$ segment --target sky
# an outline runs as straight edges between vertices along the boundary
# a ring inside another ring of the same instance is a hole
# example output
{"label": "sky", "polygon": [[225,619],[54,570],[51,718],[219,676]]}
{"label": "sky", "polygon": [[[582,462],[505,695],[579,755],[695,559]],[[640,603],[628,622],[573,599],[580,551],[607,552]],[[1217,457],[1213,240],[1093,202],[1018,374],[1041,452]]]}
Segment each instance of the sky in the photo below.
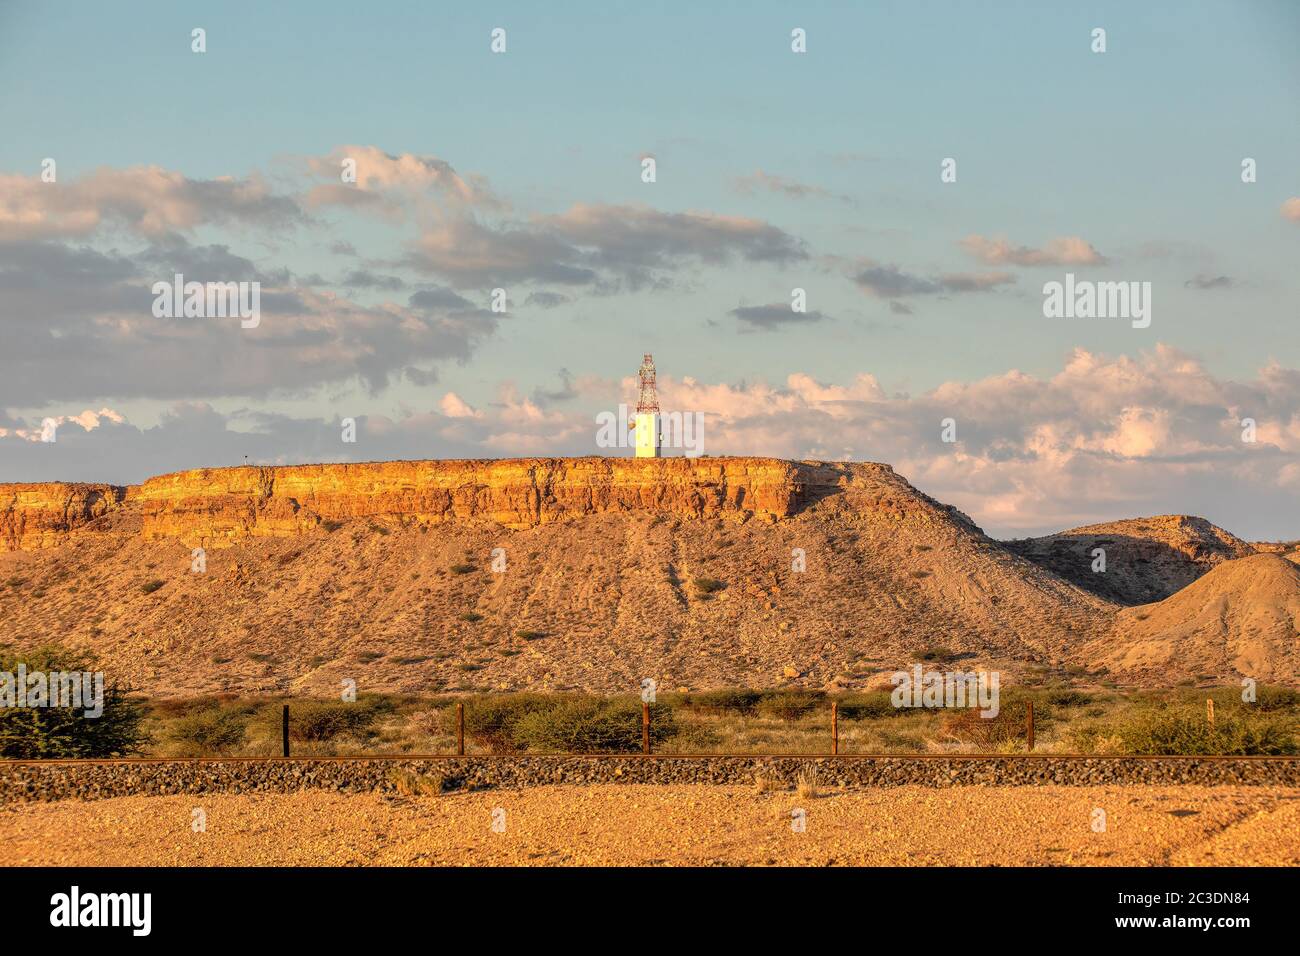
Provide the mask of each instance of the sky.
{"label": "sky", "polygon": [[[632,402],[642,353],[655,354],[663,409],[704,414],[704,453],[888,462],[922,490],[963,509],[995,536],[1023,536],[1140,514],[1198,513],[1249,539],[1300,538],[1300,4],[1280,3],[398,3],[0,3],[0,481],[130,481],[194,466],[418,458],[631,453],[597,446],[597,414]],[[189,282],[259,284],[259,319],[157,314],[155,284],[179,273]],[[1046,283],[1123,282],[1148,290],[1149,318],[1045,316]]]}

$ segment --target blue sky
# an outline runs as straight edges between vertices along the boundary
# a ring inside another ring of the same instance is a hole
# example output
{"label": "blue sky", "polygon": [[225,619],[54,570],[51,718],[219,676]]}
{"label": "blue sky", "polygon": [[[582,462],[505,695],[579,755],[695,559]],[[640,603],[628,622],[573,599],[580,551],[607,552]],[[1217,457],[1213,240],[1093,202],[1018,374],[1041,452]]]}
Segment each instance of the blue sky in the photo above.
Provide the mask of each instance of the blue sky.
{"label": "blue sky", "polygon": [[[91,182],[97,171],[157,167],[195,183],[255,177],[276,195],[303,196],[303,164],[352,144],[446,163],[509,207],[457,213],[500,232],[545,232],[579,205],[609,210],[599,228],[614,231],[622,208],[763,224],[801,253],[765,259],[685,233],[636,261],[658,281],[648,289],[614,267],[599,284],[506,280],[513,307],[447,352],[413,355],[414,377],[394,364],[383,388],[334,364],[316,380],[287,368],[264,381],[195,375],[193,395],[149,385],[147,370],[87,390],[75,356],[39,349],[23,356],[25,376],[51,385],[0,396],[10,432],[43,418],[111,407],[137,429],[157,428],[179,401],[203,402],[238,431],[272,427],[256,416],[331,423],[344,414],[424,424],[407,452],[499,454],[588,451],[575,423],[608,406],[645,351],[655,352],[663,377],[729,393],[682,390],[730,424],[710,453],[751,452],[760,435],[799,434],[772,453],[921,461],[922,438],[867,425],[823,440],[775,425],[744,437],[748,389],[788,389],[791,374],[840,389],[871,375],[884,396],[925,406],[901,419],[927,430],[945,385],[980,383],[1016,370],[1048,383],[1079,349],[1114,363],[1177,365],[1158,345],[1192,359],[1221,396],[1249,383],[1278,425],[1276,448],[1286,469],[1293,410],[1258,380],[1262,367],[1299,368],[1300,224],[1279,211],[1300,191],[1300,6],[1293,3],[749,3],[681,4],[213,3],[0,3],[0,175],[36,177],[42,157],[57,158],[60,183]],[[312,207],[308,225],[233,217],[169,224],[190,247],[222,246],[296,289],[311,275],[361,308],[403,305],[418,288],[447,288],[482,309],[492,284],[396,265],[431,231],[416,198],[404,218]],[[1069,270],[1092,279],[1152,282],[1153,325],[1044,319],[1041,286]],[[1207,443],[1187,422],[1197,398],[1123,397],[1076,426],[1096,436],[1133,408],[1176,410],[1160,455],[1173,460]],[[972,236],[1033,252],[1070,237],[1095,250],[1096,261],[1077,266],[982,260],[961,243]],[[983,291],[887,295],[853,280],[872,266],[931,284],[948,275],[1003,276]],[[38,240],[131,257],[163,236],[109,220],[102,227]],[[453,438],[434,416],[448,393],[485,416],[526,423],[533,412],[503,397],[503,388],[542,415],[526,435],[503,426]],[[804,287],[820,322],[746,323],[732,310],[788,302],[793,287]],[[1032,426],[1022,422],[971,455],[989,463],[1020,454],[1043,464]],[[40,320],[28,299],[0,301],[0,335],[29,335]],[[40,477],[55,466],[90,470],[89,460],[35,459],[13,451],[13,476]],[[400,289],[348,289],[337,278],[358,267],[399,279]],[[315,444],[295,446],[285,433],[280,457],[365,455]],[[605,232],[583,248],[604,264],[624,253]],[[553,308],[524,305],[538,291],[567,297]],[[508,53],[488,52],[492,28],[507,29]],[[640,181],[640,156],[656,157],[657,183]],[[959,181],[940,183],[939,162],[955,157]],[[790,52],[791,28],[807,30],[808,53]],[[191,28],[207,30],[207,53],[190,52]],[[1241,183],[1242,157],[1258,161],[1258,182]],[[1092,28],[1107,30],[1107,53],[1090,51]],[[341,342],[354,342],[344,319],[329,319]],[[103,329],[109,310],[77,319]],[[1062,397],[1042,397],[1048,423]],[[1032,520],[1065,519],[1064,505]],[[1220,420],[1239,413],[1218,398]]]}

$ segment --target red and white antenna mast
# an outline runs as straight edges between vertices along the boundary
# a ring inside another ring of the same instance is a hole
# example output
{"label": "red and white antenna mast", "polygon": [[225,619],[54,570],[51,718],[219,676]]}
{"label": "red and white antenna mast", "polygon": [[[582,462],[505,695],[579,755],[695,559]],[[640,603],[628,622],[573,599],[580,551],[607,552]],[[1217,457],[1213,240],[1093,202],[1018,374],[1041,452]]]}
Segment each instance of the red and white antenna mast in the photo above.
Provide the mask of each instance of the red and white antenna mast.
{"label": "red and white antenna mast", "polygon": [[657,396],[656,383],[656,372],[652,354],[646,353],[643,358],[643,362],[639,370],[639,385],[638,402],[636,410],[637,414],[658,413],[660,409]]}

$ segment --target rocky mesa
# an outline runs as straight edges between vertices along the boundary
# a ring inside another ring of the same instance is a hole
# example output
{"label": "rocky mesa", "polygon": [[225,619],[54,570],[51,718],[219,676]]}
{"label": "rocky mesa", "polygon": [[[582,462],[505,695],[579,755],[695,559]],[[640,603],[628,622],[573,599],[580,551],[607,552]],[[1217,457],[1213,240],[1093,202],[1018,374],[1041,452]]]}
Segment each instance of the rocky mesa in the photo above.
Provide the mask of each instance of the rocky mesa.
{"label": "rocky mesa", "polygon": [[604,513],[639,511],[694,517],[725,516],[774,520],[790,516],[803,496],[816,489],[818,480],[838,478],[784,460],[760,458],[684,459],[622,459],[591,457],[490,460],[400,461],[270,467],[243,467],[195,470],[149,478],[132,497],[141,514],[146,539],[176,538],[191,546],[222,547],[247,537],[281,537],[304,533],[323,523],[363,518],[396,518],[404,524],[427,526],[453,521],[485,520],[510,529],[521,530],[556,521]]}
{"label": "rocky mesa", "polygon": [[122,507],[128,490],[120,485],[51,482],[46,483],[0,484],[0,551],[35,550],[56,547],[72,535],[86,528],[98,519]]}

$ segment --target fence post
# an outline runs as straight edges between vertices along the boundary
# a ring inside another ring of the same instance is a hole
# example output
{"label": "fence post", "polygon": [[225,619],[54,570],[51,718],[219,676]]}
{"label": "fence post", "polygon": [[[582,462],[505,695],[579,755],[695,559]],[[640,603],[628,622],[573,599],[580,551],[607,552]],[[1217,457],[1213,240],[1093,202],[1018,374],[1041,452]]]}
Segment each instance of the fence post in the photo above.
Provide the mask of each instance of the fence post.
{"label": "fence post", "polygon": [[1027,750],[1033,752],[1035,745],[1034,714],[1032,701],[1027,701]]}
{"label": "fence post", "polygon": [[831,716],[832,742],[832,751],[833,755],[838,755],[838,737],[837,710],[838,706],[837,702],[832,701]]}
{"label": "fence post", "polygon": [[463,702],[457,702],[457,756],[464,756],[465,752],[464,743],[464,706]]}
{"label": "fence post", "polygon": [[1207,698],[1206,702],[1207,712],[1207,719],[1211,728],[1213,728],[1215,721],[1214,702],[1212,698]]}
{"label": "fence post", "polygon": [[642,733],[643,753],[649,755],[651,751],[650,746],[650,720],[649,703],[643,700],[642,717]]}
{"label": "fence post", "polygon": [[284,704],[282,714],[282,757],[290,757],[289,726],[289,704]]}

